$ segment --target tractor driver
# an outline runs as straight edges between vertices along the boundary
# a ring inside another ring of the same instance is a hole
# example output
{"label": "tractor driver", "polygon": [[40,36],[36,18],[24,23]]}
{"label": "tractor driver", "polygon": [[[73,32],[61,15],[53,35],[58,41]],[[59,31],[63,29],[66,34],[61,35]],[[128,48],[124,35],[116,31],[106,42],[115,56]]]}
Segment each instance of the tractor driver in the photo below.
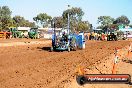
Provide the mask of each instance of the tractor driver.
{"label": "tractor driver", "polygon": [[63,40],[66,42],[68,42],[68,37],[65,32],[64,32],[62,36]]}

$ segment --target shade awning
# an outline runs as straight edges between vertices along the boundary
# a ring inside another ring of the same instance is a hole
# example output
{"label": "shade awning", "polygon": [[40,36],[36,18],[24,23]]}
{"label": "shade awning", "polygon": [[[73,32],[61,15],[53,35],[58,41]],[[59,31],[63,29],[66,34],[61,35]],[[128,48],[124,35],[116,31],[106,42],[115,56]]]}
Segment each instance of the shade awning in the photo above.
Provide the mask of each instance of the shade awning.
{"label": "shade awning", "polygon": [[121,31],[132,31],[132,28],[125,28],[123,29],[118,29]]}

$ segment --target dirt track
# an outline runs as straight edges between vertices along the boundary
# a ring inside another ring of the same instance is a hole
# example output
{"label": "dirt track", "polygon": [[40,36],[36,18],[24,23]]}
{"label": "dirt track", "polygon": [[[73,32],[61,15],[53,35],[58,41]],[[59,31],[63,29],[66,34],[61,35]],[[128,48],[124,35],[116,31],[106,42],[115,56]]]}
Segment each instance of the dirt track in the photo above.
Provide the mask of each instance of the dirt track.
{"label": "dirt track", "polygon": [[130,41],[112,41],[108,42],[104,41],[103,42],[99,41],[98,42],[92,41],[88,41],[86,44],[86,49],[84,50],[80,50],[68,52],[67,51],[63,52],[49,52],[48,50],[50,46],[50,44],[38,44],[23,46],[5,47],[1,47],[0,50],[0,88],[64,88],[64,86],[70,78],[74,78],[76,68],[80,65],[87,66],[87,67],[92,65],[96,63],[98,61],[104,60],[105,57],[109,55],[114,53],[116,47],[121,48],[122,48],[129,44]]}

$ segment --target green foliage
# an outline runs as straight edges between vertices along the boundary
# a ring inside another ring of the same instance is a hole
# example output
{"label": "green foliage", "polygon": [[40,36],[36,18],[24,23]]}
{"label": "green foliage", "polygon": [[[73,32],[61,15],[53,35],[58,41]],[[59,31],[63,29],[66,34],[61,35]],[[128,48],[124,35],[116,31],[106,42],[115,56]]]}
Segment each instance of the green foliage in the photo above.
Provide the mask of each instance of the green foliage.
{"label": "green foliage", "polygon": [[104,27],[109,25],[112,24],[113,24],[114,20],[115,19],[109,16],[102,16],[98,17],[98,21],[97,19],[98,24],[102,24],[100,25]]}
{"label": "green foliage", "polygon": [[63,18],[64,17],[54,17],[53,19],[55,23],[56,28],[63,28],[65,25]]}
{"label": "green foliage", "polygon": [[118,29],[116,30],[120,29],[117,27],[120,25],[116,24],[109,24],[108,27],[110,29]]}
{"label": "green foliage", "polygon": [[86,22],[82,22],[84,21],[78,23],[77,31],[89,31],[90,27],[88,23]]}
{"label": "green foliage", "polygon": [[68,9],[64,11],[62,15],[65,21],[66,20],[68,19],[68,13],[69,13],[71,21],[72,20],[77,21],[81,21],[82,19],[82,15],[83,17],[84,13],[81,8],[73,7],[70,9]]}
{"label": "green foliage", "polygon": [[42,23],[40,24],[44,27],[48,26],[48,25],[51,21],[52,17],[48,15],[45,13],[41,13],[39,14],[35,17],[32,19],[38,23]]}
{"label": "green foliage", "polygon": [[83,18],[84,13],[81,8],[73,7],[70,9],[68,9],[63,12],[62,17],[63,15],[63,20],[64,24],[67,24],[68,22],[68,15],[69,13],[70,21],[70,28],[72,31],[76,31],[74,30],[79,31],[86,31],[87,29],[87,32],[90,28],[89,22],[86,21],[82,21],[82,16]]}
{"label": "green foliage", "polygon": [[123,15],[117,18],[116,19],[114,22],[116,24],[121,24],[128,25],[130,22],[131,21],[127,18],[128,17]]}
{"label": "green foliage", "polygon": [[115,21],[114,18],[113,18],[109,16],[102,16],[98,17],[98,23],[102,24],[97,28],[105,29],[109,28],[110,29],[114,29],[118,30],[119,29],[119,25],[123,24],[121,25],[127,25],[131,22],[130,21],[126,16],[122,16],[117,18],[116,19]]}
{"label": "green foliage", "polygon": [[22,27],[35,27],[35,23],[34,22],[30,22],[27,20],[24,19],[26,18],[19,16],[15,16],[12,18],[12,22],[13,26],[17,27],[21,26]]}
{"label": "green foliage", "polygon": [[3,6],[1,7],[0,8],[0,31],[8,30],[9,27],[16,27],[20,26],[27,27],[35,27],[35,23],[31,22],[28,22],[30,21],[23,19],[25,18],[20,16],[16,16],[12,18],[11,17],[11,13],[12,13],[9,8],[8,6]]}
{"label": "green foliage", "polygon": [[4,30],[8,30],[6,29],[10,26],[11,18],[11,12],[8,6],[4,6],[0,7],[0,31]]}

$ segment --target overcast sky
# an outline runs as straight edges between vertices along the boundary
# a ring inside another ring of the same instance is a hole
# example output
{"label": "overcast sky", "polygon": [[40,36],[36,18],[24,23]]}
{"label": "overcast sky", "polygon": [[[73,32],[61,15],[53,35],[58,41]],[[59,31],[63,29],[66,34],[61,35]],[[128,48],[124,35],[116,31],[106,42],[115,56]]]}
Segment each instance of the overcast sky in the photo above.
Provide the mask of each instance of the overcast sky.
{"label": "overcast sky", "polygon": [[100,16],[104,16],[102,15],[108,16],[112,16],[110,17],[116,18],[122,15],[126,15],[130,20],[131,22],[132,20],[132,0],[0,0],[0,6],[9,6],[12,12],[12,16],[18,15],[22,16],[26,19],[33,21],[33,19],[31,19],[37,15],[37,14],[42,13],[46,13],[52,16],[52,17],[57,16],[61,16],[63,12],[63,11],[67,9],[67,5],[71,5],[71,7],[81,7],[84,12],[83,20],[86,20],[93,24],[93,26],[97,26],[97,18]]}

